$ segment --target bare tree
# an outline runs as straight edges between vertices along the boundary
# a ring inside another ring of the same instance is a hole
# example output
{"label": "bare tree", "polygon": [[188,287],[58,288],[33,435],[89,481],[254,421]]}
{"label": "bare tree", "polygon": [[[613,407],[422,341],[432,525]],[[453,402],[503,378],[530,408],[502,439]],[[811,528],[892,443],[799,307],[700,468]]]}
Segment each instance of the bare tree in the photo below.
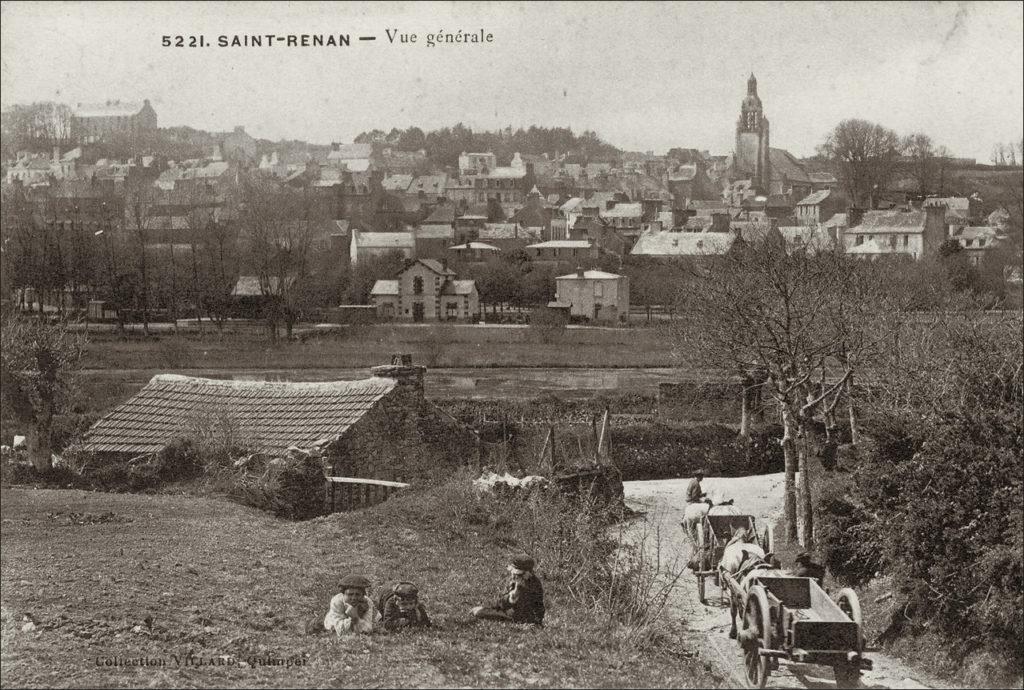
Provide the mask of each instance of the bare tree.
{"label": "bare tree", "polygon": [[153,221],[152,210],[156,204],[158,191],[149,178],[128,176],[125,187],[125,201],[126,223],[132,242],[135,246],[139,277],[138,285],[139,291],[138,297],[141,303],[144,333],[149,334],[150,282],[147,248],[152,239],[151,234]]}
{"label": "bare tree", "polygon": [[54,418],[68,406],[74,387],[74,373],[78,368],[84,343],[81,337],[70,332],[63,322],[51,325],[39,320],[11,312],[3,315],[0,331],[0,366],[2,401],[6,412],[27,425],[29,429],[29,452],[34,466],[40,474],[52,470],[51,436]]}
{"label": "bare tree", "polygon": [[284,323],[287,337],[291,338],[293,327],[301,311],[299,301],[303,294],[302,285],[308,276],[313,224],[307,219],[303,199],[299,193],[272,180],[258,175],[253,175],[243,181],[240,191],[239,217],[247,241],[249,262],[257,277],[261,292],[265,299],[267,326],[272,341],[277,341],[279,324]]}
{"label": "bare tree", "polygon": [[859,205],[867,204],[871,208],[875,207],[879,193],[885,189],[891,179],[900,155],[901,141],[895,132],[881,125],[858,119],[849,119],[839,123],[819,149],[819,153],[831,161],[852,202]]}
{"label": "bare tree", "polygon": [[936,150],[931,138],[927,135],[922,133],[915,133],[904,138],[902,146],[905,154],[910,160],[910,171],[917,185],[918,194],[929,194],[934,188],[934,184],[937,174],[938,162],[936,158]]}
{"label": "bare tree", "polygon": [[[676,346],[699,363],[726,376],[739,372],[762,372],[764,391],[779,405],[783,429],[782,445],[785,459],[785,511],[789,540],[796,542],[799,534],[806,546],[813,545],[812,490],[807,448],[814,414],[835,406],[859,363],[852,353],[867,350],[868,340],[883,337],[866,306],[850,307],[866,298],[855,275],[865,266],[838,254],[786,253],[785,248],[769,242],[757,245],[743,245],[717,260],[708,261],[690,285],[681,290],[677,300],[682,318],[675,323]],[[800,471],[800,492],[795,480]]]}

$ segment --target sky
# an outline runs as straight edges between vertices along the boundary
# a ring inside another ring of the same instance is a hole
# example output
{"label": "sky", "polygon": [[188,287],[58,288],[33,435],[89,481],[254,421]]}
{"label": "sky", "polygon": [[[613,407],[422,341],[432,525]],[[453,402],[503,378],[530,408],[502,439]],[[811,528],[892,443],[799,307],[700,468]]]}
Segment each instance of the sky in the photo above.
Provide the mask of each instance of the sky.
{"label": "sky", "polygon": [[[841,119],[859,117],[879,122],[901,133],[924,132],[956,154],[988,162],[994,143],[1020,141],[1024,116],[1024,4],[1018,2],[754,3],[407,3],[223,2],[74,3],[21,1],[0,7],[0,106],[51,99],[67,103],[151,99],[161,127],[185,125],[218,132],[242,124],[251,135],[269,139],[301,139],[316,143],[347,142],[366,129],[417,126],[427,130],[462,122],[478,130],[535,125],[591,129],[619,148],[660,153],[676,146],[730,153],[748,75],[755,72],[771,133],[771,145],[809,156]],[[345,47],[178,48],[161,46],[162,36],[201,36],[214,45],[219,35],[266,34],[350,34],[352,45]],[[426,45],[427,34],[462,32],[493,34],[492,43]],[[417,35],[417,43],[389,43],[388,30]]]}

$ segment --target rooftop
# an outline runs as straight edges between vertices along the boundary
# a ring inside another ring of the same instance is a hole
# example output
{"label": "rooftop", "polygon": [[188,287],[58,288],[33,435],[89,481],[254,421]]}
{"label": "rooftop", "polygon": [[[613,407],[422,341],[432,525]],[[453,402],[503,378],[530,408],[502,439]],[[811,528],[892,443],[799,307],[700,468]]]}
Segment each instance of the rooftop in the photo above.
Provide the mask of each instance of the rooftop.
{"label": "rooftop", "polygon": [[292,446],[307,446],[318,441],[341,436],[398,385],[394,379],[374,378],[356,381],[312,382],[261,382],[217,380],[165,374],[154,376],[140,392],[104,416],[87,431],[79,448],[87,452],[114,452],[139,454],[161,450],[172,440],[204,421],[225,418],[238,425],[239,436],[250,440],[266,452],[281,452]]}
{"label": "rooftop", "polygon": [[649,230],[642,233],[630,253],[634,255],[661,256],[704,256],[725,254],[732,246],[736,236],[732,233],[720,233],[704,232],[698,233]]}
{"label": "rooftop", "polygon": [[622,277],[621,275],[595,270],[586,270],[581,277],[578,273],[572,273],[557,277],[557,280],[586,280],[609,279],[618,279]]}

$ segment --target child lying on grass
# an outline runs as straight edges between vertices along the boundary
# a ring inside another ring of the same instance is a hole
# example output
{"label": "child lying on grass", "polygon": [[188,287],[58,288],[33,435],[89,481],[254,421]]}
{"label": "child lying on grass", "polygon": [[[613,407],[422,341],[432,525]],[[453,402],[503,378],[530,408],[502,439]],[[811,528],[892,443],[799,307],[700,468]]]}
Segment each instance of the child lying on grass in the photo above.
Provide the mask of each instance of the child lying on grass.
{"label": "child lying on grass", "polygon": [[341,593],[335,595],[330,602],[330,608],[324,620],[324,627],[329,631],[334,631],[339,637],[348,632],[368,634],[373,630],[374,626],[381,618],[380,613],[366,594],[371,585],[366,578],[358,575],[348,575],[340,581]]}
{"label": "child lying on grass", "polygon": [[385,629],[389,631],[396,631],[404,629],[432,627],[424,605],[419,602],[418,595],[418,588],[411,582],[399,582],[393,588],[382,600],[381,607],[383,611],[383,624]]}

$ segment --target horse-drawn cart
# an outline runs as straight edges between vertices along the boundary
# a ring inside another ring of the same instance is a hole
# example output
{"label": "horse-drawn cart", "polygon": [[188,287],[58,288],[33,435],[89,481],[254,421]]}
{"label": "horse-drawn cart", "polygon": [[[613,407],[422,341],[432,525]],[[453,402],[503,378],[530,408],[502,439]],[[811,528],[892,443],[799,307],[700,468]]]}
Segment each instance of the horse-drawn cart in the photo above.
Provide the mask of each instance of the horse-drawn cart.
{"label": "horse-drawn cart", "polygon": [[837,688],[857,687],[861,670],[872,669],[872,662],[864,657],[864,640],[860,607],[856,593],[849,589],[842,589],[834,602],[813,578],[787,576],[777,569],[754,571],[742,581],[724,570],[720,574],[729,593],[734,612],[742,615],[742,625],[738,637],[743,653],[747,681],[754,687],[764,688],[772,670],[778,670],[780,659],[804,663],[833,666]]}
{"label": "horse-drawn cart", "polygon": [[767,553],[772,551],[773,541],[771,525],[766,525],[763,530],[759,530],[754,517],[749,515],[721,514],[709,514],[704,516],[698,535],[696,576],[698,581],[698,596],[701,603],[706,603],[705,589],[707,577],[713,577],[717,586],[721,587],[721,595],[724,602],[726,595],[725,585],[720,580],[720,565],[726,545],[739,530],[746,530],[747,535],[756,536],[756,543]]}

